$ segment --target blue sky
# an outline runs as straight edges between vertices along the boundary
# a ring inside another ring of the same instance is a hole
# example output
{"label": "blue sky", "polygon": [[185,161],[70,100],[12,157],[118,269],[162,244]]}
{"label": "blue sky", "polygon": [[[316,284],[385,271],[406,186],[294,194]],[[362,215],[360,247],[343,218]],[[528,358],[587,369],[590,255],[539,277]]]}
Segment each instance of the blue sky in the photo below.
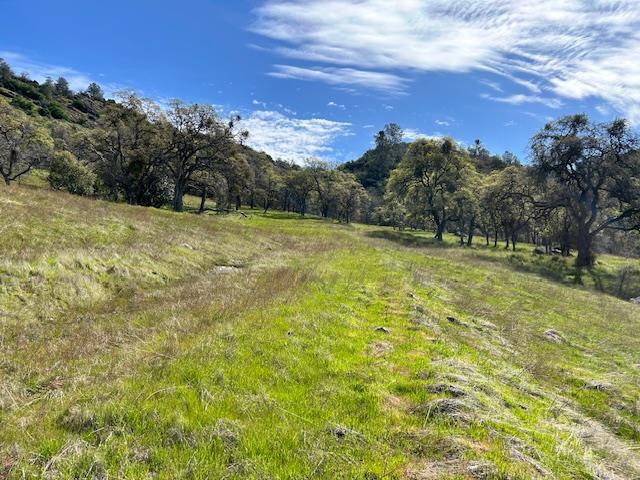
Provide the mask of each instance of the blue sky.
{"label": "blue sky", "polygon": [[27,72],[35,79],[64,74],[75,88],[83,88],[91,81],[99,82],[109,92],[128,87],[160,102],[173,98],[215,104],[223,116],[238,111],[251,135],[249,144],[274,156],[299,162],[310,155],[337,162],[354,159],[371,146],[373,134],[389,122],[398,122],[409,137],[448,135],[468,144],[478,137],[497,154],[509,149],[526,161],[527,141],[549,119],[575,112],[586,112],[599,122],[623,115],[636,125],[640,122],[640,5],[636,0],[323,0],[181,0],[111,0],[107,2],[80,2],[69,0],[0,0],[3,24],[0,34],[0,53],[18,73]]}

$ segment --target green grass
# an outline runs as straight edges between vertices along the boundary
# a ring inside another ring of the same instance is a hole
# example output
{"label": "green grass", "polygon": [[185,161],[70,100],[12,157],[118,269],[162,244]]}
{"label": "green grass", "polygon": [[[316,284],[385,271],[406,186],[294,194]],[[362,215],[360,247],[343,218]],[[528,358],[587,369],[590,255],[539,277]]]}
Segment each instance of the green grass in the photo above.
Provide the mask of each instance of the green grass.
{"label": "green grass", "polygon": [[[640,369],[639,308],[615,297],[616,272],[634,261],[602,256],[596,269],[577,282],[569,261],[534,257],[526,244],[514,254],[499,248],[458,248],[453,237],[440,246],[426,234],[359,225],[343,225],[281,213],[201,216],[89,200],[20,185],[0,190],[0,239],[0,478],[373,478],[637,478],[640,474]],[[556,344],[543,337],[548,328],[559,332],[566,341]],[[633,277],[624,288],[638,288]]]}

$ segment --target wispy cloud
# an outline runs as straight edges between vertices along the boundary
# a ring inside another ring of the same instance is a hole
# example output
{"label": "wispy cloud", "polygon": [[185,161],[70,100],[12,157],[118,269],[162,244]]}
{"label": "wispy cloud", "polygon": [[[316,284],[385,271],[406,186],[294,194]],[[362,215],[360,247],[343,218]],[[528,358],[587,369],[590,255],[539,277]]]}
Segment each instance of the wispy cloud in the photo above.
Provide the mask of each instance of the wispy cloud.
{"label": "wispy cloud", "polygon": [[507,104],[516,105],[528,104],[535,103],[542,104],[550,108],[558,108],[564,104],[560,99],[543,97],[535,95],[515,94],[507,96],[499,97],[486,94],[482,94],[481,97],[485,99]]}
{"label": "wispy cloud", "polygon": [[[409,72],[431,71],[460,72],[478,71],[503,77],[515,87],[527,89],[526,99],[553,106],[546,98],[555,96],[569,99],[600,98],[636,123],[640,123],[640,63],[637,59],[640,48],[640,10],[637,0],[401,0],[394,2],[383,0],[268,0],[256,12],[257,18],[252,30],[274,41],[276,52],[290,58],[323,63],[340,68],[352,68],[366,71],[368,76],[379,74],[396,76],[394,89],[404,91],[408,84],[397,79],[409,77]],[[493,82],[489,87],[497,93],[505,87]],[[372,87],[366,82],[359,82],[356,87]]]}
{"label": "wispy cloud", "polygon": [[287,65],[274,65],[274,71],[268,73],[268,75],[279,78],[293,79],[311,81],[320,81],[332,85],[352,89],[355,87],[365,87],[391,94],[402,94],[406,85],[409,81],[397,75],[387,73],[361,70],[350,68],[322,67],[305,68]]}
{"label": "wispy cloud", "polygon": [[302,163],[305,158],[316,157],[327,159],[335,159],[334,142],[341,137],[352,135],[350,123],[333,121],[319,118],[302,119],[288,117],[279,112],[261,110],[253,112],[241,121],[241,128],[247,129],[250,133],[248,144],[258,150],[264,151],[274,157],[298,163]]}
{"label": "wispy cloud", "polygon": [[[0,58],[3,58],[12,68],[17,74],[27,73],[29,77],[39,82],[43,82],[49,77],[56,79],[59,77],[65,77],[68,81],[71,89],[77,91],[86,89],[89,84],[93,82],[100,83],[108,97],[112,97],[116,91],[124,88],[120,85],[104,83],[96,80],[89,74],[81,72],[69,67],[54,65],[42,62],[29,58],[22,54],[10,51],[0,51]],[[99,74],[100,77],[104,75]]]}
{"label": "wispy cloud", "polygon": [[446,120],[435,120],[435,122],[434,122],[436,125],[448,127],[451,126],[451,122]]}
{"label": "wispy cloud", "polygon": [[337,108],[341,109],[345,109],[346,108],[345,105],[336,103],[337,102],[331,101],[326,105],[329,107]]}

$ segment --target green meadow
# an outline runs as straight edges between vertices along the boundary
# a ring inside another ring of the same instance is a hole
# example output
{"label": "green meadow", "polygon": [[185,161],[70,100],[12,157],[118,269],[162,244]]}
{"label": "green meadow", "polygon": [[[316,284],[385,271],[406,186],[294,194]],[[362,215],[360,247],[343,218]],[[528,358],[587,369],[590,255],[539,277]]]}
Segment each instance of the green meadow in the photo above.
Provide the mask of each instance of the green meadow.
{"label": "green meadow", "polygon": [[640,479],[640,307],[627,300],[640,294],[638,282],[621,275],[638,261],[602,255],[593,270],[575,271],[571,259],[533,255],[531,245],[521,244],[516,252],[481,245],[460,248],[454,236],[435,243],[430,233],[334,222],[291,214],[244,210],[245,216],[183,213],[110,203],[18,184],[0,188],[0,394],[0,478],[384,479]]}

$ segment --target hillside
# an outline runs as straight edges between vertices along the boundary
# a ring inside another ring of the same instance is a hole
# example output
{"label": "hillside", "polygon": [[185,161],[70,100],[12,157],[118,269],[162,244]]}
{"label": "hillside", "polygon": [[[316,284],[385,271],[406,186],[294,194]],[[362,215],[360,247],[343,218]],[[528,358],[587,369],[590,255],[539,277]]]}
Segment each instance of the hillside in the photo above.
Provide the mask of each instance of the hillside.
{"label": "hillside", "polygon": [[[111,203],[16,184],[0,190],[0,210],[5,221],[0,242],[0,373],[0,478],[373,478],[424,479],[471,478],[639,478],[640,472],[638,387],[640,380],[640,311],[637,306],[586,286],[567,284],[568,259],[534,259],[527,244],[514,253],[482,247],[458,248],[452,238],[439,245],[423,234],[362,225],[345,225],[287,214],[197,215]],[[622,259],[604,256],[595,270],[604,276],[626,264]]]}

